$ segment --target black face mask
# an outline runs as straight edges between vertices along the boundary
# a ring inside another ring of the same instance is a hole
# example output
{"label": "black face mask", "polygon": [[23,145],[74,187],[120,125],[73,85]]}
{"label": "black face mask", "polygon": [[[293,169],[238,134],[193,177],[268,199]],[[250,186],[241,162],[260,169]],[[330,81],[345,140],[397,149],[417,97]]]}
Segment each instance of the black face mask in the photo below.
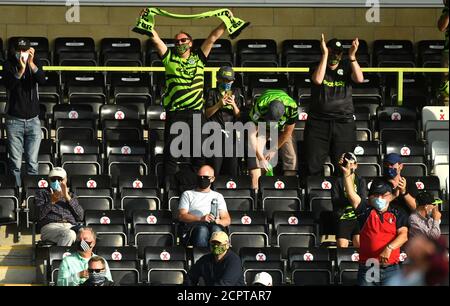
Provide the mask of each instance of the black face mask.
{"label": "black face mask", "polygon": [[210,179],[208,177],[202,176],[197,176],[197,184],[200,189],[207,189],[211,184]]}
{"label": "black face mask", "polygon": [[383,172],[383,176],[388,178],[390,179],[394,179],[396,177],[398,173],[397,174],[397,170],[396,168],[384,167]]}

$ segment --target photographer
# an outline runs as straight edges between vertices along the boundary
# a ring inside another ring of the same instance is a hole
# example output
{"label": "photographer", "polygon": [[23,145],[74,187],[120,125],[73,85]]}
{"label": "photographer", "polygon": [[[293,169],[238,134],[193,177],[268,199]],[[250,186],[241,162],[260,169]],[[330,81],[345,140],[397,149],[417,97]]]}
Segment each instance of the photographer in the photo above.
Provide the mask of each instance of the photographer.
{"label": "photographer", "polygon": [[211,184],[214,180],[214,171],[212,167],[205,165],[200,168],[197,174],[197,188],[194,190],[188,190],[182,193],[179,205],[179,212],[178,219],[182,223],[181,230],[184,244],[189,244],[195,247],[207,247],[209,239],[212,233],[223,230],[230,225],[231,221],[224,198],[221,194],[211,190]]}
{"label": "photographer", "polygon": [[339,162],[339,166],[342,175],[337,179],[332,189],[332,199],[334,214],[336,219],[337,229],[336,238],[337,240],[337,248],[347,248],[349,245],[349,241],[352,241],[354,247],[358,249],[360,244],[359,237],[360,239],[359,233],[360,229],[355,211],[353,207],[359,205],[362,201],[366,201],[367,195],[366,181],[354,173],[358,166],[356,156],[350,152],[347,153],[343,154]]}
{"label": "photographer", "polygon": [[38,175],[38,155],[41,139],[41,129],[39,117],[39,111],[38,84],[42,86],[45,82],[45,75],[42,69],[38,68],[34,61],[35,49],[30,47],[30,43],[29,39],[19,38],[10,51],[10,55],[7,61],[3,65],[3,75],[8,98],[6,110],[7,112],[6,127],[8,142],[8,160],[10,173],[15,176],[16,186],[21,186],[21,178],[22,156],[24,155],[26,163],[26,174],[31,175]]}

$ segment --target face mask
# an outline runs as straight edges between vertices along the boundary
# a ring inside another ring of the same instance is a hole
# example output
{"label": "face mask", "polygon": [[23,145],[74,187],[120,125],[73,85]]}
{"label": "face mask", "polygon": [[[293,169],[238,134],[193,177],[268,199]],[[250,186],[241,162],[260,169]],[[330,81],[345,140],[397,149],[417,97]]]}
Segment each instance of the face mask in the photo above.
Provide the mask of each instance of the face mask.
{"label": "face mask", "polygon": [[208,178],[200,176],[197,176],[197,184],[200,189],[207,189],[211,184],[210,180]]}
{"label": "face mask", "polygon": [[397,169],[395,168],[385,167],[383,172],[383,176],[387,177],[391,179],[395,178],[397,175]]}
{"label": "face mask", "polygon": [[331,54],[328,60],[329,65],[334,65],[332,66],[339,64],[341,57],[340,55],[332,54]]}
{"label": "face mask", "polygon": [[218,256],[216,255],[220,255],[226,252],[227,248],[226,246],[222,245],[212,245],[211,248],[212,254]]}
{"label": "face mask", "polygon": [[92,283],[97,284],[105,282],[106,278],[106,273],[104,272],[90,272],[89,274],[89,278]]}
{"label": "face mask", "polygon": [[427,215],[429,219],[430,218],[432,217],[433,209],[429,210],[431,211],[427,211]]}
{"label": "face mask", "polygon": [[381,211],[386,207],[387,203],[388,202],[384,199],[380,198],[374,198],[372,201],[372,205],[376,210]]}
{"label": "face mask", "polygon": [[15,55],[17,60],[19,61],[20,59],[21,56],[24,60],[24,62],[27,62],[29,54],[28,52],[19,52],[21,53],[16,53]]}
{"label": "face mask", "polygon": [[220,82],[219,87],[222,91],[227,91],[231,90],[232,84],[233,83],[221,83]]}
{"label": "face mask", "polygon": [[89,251],[91,248],[90,244],[83,240],[79,241],[74,242],[76,243],[76,247],[78,251],[83,252]]}
{"label": "face mask", "polygon": [[61,189],[60,182],[57,180],[53,182],[50,182],[50,188],[55,191],[61,191]]}
{"label": "face mask", "polygon": [[185,53],[189,48],[190,50],[190,48],[189,44],[179,44],[181,45],[176,45],[176,47],[175,47],[178,54],[181,55]]}

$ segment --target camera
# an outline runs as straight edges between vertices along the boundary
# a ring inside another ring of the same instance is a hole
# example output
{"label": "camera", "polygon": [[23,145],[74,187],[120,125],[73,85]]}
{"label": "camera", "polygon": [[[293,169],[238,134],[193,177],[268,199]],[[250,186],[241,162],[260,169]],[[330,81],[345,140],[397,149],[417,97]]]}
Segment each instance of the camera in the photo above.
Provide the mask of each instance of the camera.
{"label": "camera", "polygon": [[357,161],[356,157],[353,153],[349,152],[348,152],[344,154],[343,159],[342,166],[345,167],[346,167],[348,163],[347,160],[349,161],[353,161],[353,163],[356,163]]}

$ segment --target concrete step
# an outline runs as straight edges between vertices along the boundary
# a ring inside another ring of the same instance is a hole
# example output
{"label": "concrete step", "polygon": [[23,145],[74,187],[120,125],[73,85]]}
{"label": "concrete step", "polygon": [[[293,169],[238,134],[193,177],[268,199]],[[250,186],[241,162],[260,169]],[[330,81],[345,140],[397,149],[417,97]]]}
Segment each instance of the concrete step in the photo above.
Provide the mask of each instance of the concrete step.
{"label": "concrete step", "polygon": [[36,267],[32,266],[0,266],[0,284],[22,284],[37,283],[36,271]]}
{"label": "concrete step", "polygon": [[17,283],[18,284],[10,283],[0,283],[0,287],[3,286],[44,286],[44,284],[39,284],[25,283],[21,284]]}
{"label": "concrete step", "polygon": [[24,266],[33,264],[31,261],[32,257],[33,249],[31,245],[15,245],[13,246],[0,246],[0,266]]}

